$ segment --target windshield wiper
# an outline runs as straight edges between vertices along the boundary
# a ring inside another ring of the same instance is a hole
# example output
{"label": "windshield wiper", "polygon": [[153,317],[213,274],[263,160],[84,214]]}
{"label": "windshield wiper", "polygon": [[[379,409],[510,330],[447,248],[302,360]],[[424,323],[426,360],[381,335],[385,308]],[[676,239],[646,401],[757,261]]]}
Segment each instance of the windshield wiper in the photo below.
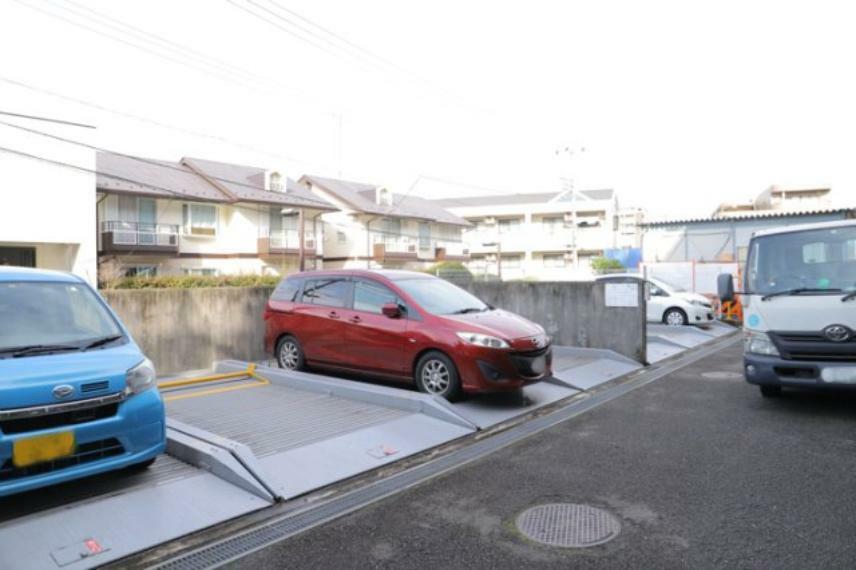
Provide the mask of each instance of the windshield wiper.
{"label": "windshield wiper", "polygon": [[95,340],[86,345],[81,349],[87,350],[99,347],[110,343],[123,338],[123,335],[109,335]]}
{"label": "windshield wiper", "polygon": [[450,314],[465,314],[479,312],[483,312],[488,309],[484,308],[472,307],[467,307],[469,308],[464,308],[453,312],[453,313]]}
{"label": "windshield wiper", "polygon": [[774,297],[796,295],[803,293],[831,293],[842,292],[842,289],[832,288],[814,288],[800,287],[771,293],[764,295],[760,300],[765,301]]}
{"label": "windshield wiper", "polygon": [[850,300],[856,298],[856,291],[851,291],[843,296],[841,300],[843,302],[849,301]]}
{"label": "windshield wiper", "polygon": [[8,355],[13,358],[23,356],[49,352],[73,351],[80,350],[80,347],[75,345],[31,345],[29,346],[24,346],[7,348],[0,350],[0,355]]}

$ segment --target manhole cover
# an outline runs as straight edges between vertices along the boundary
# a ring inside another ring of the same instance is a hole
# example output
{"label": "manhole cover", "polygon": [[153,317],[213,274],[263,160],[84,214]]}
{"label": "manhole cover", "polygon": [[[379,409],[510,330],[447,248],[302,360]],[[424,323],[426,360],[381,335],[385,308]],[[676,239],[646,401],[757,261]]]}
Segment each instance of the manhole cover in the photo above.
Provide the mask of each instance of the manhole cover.
{"label": "manhole cover", "polygon": [[702,373],[702,377],[709,379],[715,379],[719,380],[728,379],[737,379],[742,377],[742,374],[736,372],[726,371],[713,371],[709,372]]}
{"label": "manhole cover", "polygon": [[516,524],[518,528],[528,539],[548,545],[559,547],[589,547],[605,543],[617,536],[621,527],[619,521],[612,515],[606,511],[585,505],[561,503],[555,503],[533,507],[523,512],[517,517]]}

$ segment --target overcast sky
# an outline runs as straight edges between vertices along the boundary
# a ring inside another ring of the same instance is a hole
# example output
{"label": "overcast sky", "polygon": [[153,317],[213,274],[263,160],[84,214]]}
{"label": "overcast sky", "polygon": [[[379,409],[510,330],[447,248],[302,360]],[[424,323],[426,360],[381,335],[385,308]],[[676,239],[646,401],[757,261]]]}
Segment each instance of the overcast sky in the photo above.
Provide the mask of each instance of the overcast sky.
{"label": "overcast sky", "polygon": [[[856,203],[856,111],[854,14],[846,2],[637,2],[476,1],[330,0],[0,0],[0,111],[50,115],[97,125],[97,144],[128,153],[173,160],[185,155],[278,168],[295,178],[308,171],[383,184],[403,193],[422,175],[415,192],[427,198],[558,189],[559,167],[554,152],[558,147],[586,148],[573,159],[577,188],[615,187],[623,205],[642,205],[657,216],[705,215],[722,201],[749,199],[771,184],[807,186],[831,185],[839,202]],[[11,80],[174,127],[170,129],[43,94],[1,80]],[[136,27],[131,30],[86,9]]]}

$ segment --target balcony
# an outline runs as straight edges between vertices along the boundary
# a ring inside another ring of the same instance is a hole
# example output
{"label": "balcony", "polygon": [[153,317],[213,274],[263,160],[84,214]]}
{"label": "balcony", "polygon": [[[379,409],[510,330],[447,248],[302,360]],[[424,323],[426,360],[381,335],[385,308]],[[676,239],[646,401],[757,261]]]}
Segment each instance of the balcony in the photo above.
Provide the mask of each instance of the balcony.
{"label": "balcony", "polygon": [[455,241],[447,241],[437,240],[434,245],[435,259],[438,261],[468,261],[470,258],[469,251],[465,245],[461,242]]}
{"label": "balcony", "polygon": [[370,237],[372,245],[372,258],[376,261],[380,262],[387,261],[402,261],[417,260],[419,257],[418,246],[418,241],[415,237],[378,232],[371,232]]}
{"label": "balcony", "polygon": [[[258,239],[258,251],[260,255],[299,255],[300,249],[300,235],[298,230],[277,230],[269,232]],[[304,254],[309,257],[313,257],[319,254],[320,240],[317,240],[315,235],[311,230],[304,232]]]}
{"label": "balcony", "polygon": [[179,226],[167,224],[150,224],[120,221],[103,221],[101,225],[101,250],[105,253],[121,254],[128,253],[177,253],[179,248]]}

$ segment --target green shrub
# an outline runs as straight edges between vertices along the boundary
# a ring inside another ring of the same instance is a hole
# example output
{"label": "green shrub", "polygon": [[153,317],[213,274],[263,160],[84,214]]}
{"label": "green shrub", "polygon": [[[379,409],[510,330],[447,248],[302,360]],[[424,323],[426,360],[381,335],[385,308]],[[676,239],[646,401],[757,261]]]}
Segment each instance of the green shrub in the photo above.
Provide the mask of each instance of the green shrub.
{"label": "green shrub", "polygon": [[625,269],[623,265],[618,260],[604,257],[596,257],[591,260],[591,268],[596,273],[603,273],[621,271]]}
{"label": "green shrub", "polygon": [[110,288],[121,289],[132,289],[199,288],[222,287],[274,287],[281,281],[281,276],[261,275],[240,275],[202,276],[186,275],[181,276],[133,277],[122,278],[115,281]]}
{"label": "green shrub", "polygon": [[460,261],[441,261],[423,270],[426,273],[442,276],[444,273],[449,274],[458,274],[471,275],[471,273],[464,263]]}

